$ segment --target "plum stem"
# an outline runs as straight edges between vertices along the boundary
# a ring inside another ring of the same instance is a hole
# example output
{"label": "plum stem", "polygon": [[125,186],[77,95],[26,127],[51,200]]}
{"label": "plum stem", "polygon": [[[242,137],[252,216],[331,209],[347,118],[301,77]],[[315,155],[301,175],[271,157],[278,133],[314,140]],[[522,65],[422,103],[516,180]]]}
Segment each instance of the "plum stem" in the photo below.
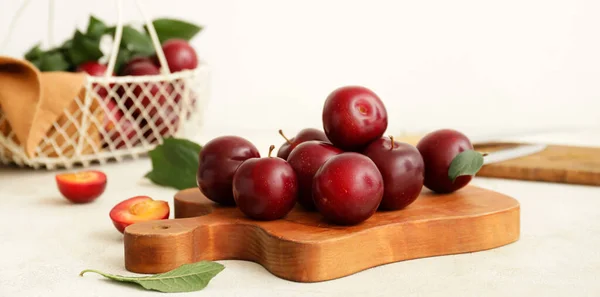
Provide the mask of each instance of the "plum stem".
{"label": "plum stem", "polygon": [[290,140],[286,137],[281,129],[278,130],[280,131],[278,131],[281,136],[285,139],[287,143],[291,145],[292,144]]}
{"label": "plum stem", "polygon": [[393,135],[391,135],[389,136],[391,144],[390,151],[394,149],[394,140]]}
{"label": "plum stem", "polygon": [[272,152],[275,148],[274,144],[273,146],[272,144],[269,148],[268,157],[271,157],[271,154]]}

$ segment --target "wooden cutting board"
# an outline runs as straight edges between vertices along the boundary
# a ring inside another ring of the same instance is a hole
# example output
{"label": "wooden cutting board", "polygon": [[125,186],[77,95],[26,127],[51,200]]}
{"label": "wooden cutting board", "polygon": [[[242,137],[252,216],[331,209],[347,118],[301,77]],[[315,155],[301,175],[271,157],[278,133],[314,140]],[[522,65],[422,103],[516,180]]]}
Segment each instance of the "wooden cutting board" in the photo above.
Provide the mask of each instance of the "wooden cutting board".
{"label": "wooden cutting board", "polygon": [[[549,145],[546,149],[538,153],[519,158],[496,163],[488,164],[482,167],[476,176],[521,180],[537,181],[572,184],[600,186],[600,148],[596,147],[585,147],[561,145]],[[482,152],[491,152],[503,149],[514,147],[518,145],[525,145],[528,143],[483,143],[474,145],[475,149]],[[422,136],[417,135],[411,135],[394,138],[397,140],[416,145]]]}
{"label": "wooden cutting board", "polygon": [[405,209],[397,211],[378,212],[362,224],[349,227],[328,224],[318,212],[307,212],[298,206],[283,219],[272,221],[256,221],[246,218],[237,208],[220,206],[207,199],[197,188],[179,191],[174,198],[175,219],[137,223],[126,228],[124,236],[125,264],[127,270],[138,273],[161,273],[175,268],[183,264],[203,260],[227,260],[232,259],[253,261],[260,264],[273,274],[284,279],[301,282],[315,282],[340,278],[376,266],[404,260],[479,251],[495,248],[517,241],[520,234],[520,207],[518,201],[503,194],[472,186],[468,186],[452,194],[440,195],[434,194],[425,189],[419,198]]}
{"label": "wooden cutting board", "polygon": [[[600,148],[588,147],[550,145],[545,149],[538,153],[497,163],[487,164],[478,172],[477,176],[524,180],[574,184],[600,186]],[[483,152],[491,152],[524,144],[514,143],[500,143],[496,144],[483,144],[474,146],[476,150]]]}

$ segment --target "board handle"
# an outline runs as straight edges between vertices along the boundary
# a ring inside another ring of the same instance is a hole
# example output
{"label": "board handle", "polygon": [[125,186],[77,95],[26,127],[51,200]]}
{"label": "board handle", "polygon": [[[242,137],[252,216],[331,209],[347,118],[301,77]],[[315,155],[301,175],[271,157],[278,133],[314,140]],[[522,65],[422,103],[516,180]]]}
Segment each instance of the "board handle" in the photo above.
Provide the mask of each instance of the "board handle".
{"label": "board handle", "polygon": [[139,273],[158,273],[174,269],[184,264],[194,262],[196,258],[195,252],[198,248],[195,239],[198,233],[209,232],[209,227],[213,222],[211,214],[203,216],[183,219],[171,220],[161,220],[141,222],[129,226],[125,229],[124,236],[125,267],[128,271]]}

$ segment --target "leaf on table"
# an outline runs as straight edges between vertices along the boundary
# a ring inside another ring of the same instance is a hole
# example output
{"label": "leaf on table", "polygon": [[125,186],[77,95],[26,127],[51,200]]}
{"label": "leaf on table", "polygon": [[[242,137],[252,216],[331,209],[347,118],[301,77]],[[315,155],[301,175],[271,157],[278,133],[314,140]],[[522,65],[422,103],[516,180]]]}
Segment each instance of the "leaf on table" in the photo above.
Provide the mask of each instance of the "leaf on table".
{"label": "leaf on table", "polygon": [[134,283],[140,285],[145,289],[158,291],[166,293],[187,292],[198,291],[204,289],[215,276],[224,270],[224,266],[216,262],[206,261],[201,261],[194,263],[181,265],[177,268],[164,273],[140,277],[131,277],[109,274],[90,269],[82,271],[79,275],[83,276],[87,272],[91,272],[99,274],[109,279],[116,281]]}
{"label": "leaf on table", "polygon": [[200,145],[189,140],[169,137],[164,139],[163,144],[158,145],[153,150],[149,152],[152,164],[152,170],[144,176],[154,183],[163,186],[171,187],[179,190],[196,187],[197,185],[196,178],[196,174],[199,162],[199,154],[202,148]]}
{"label": "leaf on table", "polygon": [[100,49],[100,44],[99,40],[94,40],[86,36],[77,29],[73,38],[71,46],[68,50],[70,60],[74,65],[78,65],[84,62],[91,61],[96,61],[104,55]]}
{"label": "leaf on table", "polygon": [[474,175],[480,170],[484,163],[483,154],[473,150],[465,150],[457,155],[452,161],[449,168],[448,173],[449,178],[453,183],[459,176],[470,175]]}
{"label": "leaf on table", "polygon": [[[180,39],[184,39],[187,41],[191,40],[192,38],[202,30],[202,27],[185,21],[173,19],[165,18],[161,18],[159,19],[155,19],[152,23],[154,27],[158,37],[161,43],[169,39],[177,38]],[[145,27],[145,28],[147,32],[147,28]]]}

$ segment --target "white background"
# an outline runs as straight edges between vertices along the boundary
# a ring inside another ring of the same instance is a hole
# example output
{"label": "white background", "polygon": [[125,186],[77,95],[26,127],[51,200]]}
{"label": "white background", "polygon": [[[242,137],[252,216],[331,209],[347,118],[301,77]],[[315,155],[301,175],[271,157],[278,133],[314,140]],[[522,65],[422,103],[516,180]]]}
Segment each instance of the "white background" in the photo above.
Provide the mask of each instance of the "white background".
{"label": "white background", "polygon": [[[215,0],[211,1],[143,0],[147,11],[157,16],[174,16],[202,24],[206,28],[193,42],[202,58],[212,66],[212,96],[207,110],[203,140],[226,132],[252,138],[263,153],[270,142],[281,141],[276,131],[282,127],[290,134],[306,126],[319,127],[323,100],[331,90],[345,84],[362,84],[375,90],[386,103],[390,117],[390,133],[450,127],[481,133],[590,126],[586,131],[524,140],[599,146],[600,66],[600,0],[510,0],[500,1],[472,0],[372,1],[314,0]],[[228,267],[202,292],[172,296],[497,296],[599,296],[600,247],[597,214],[599,204],[597,187],[476,178],[473,183],[518,198],[522,208],[521,239],[515,244],[484,252],[397,262],[333,281],[310,284],[293,283],[274,277],[258,264],[244,261],[221,261]],[[70,206],[54,186],[54,172],[0,168],[0,219],[1,255],[0,284],[0,296],[165,296],[108,282],[95,275],[77,276],[86,267],[130,276],[124,268],[122,236],[111,225],[107,213],[116,203],[134,195],[146,195],[171,202],[175,190],[152,185],[141,177],[151,168],[147,158],[134,162],[102,166],[110,178],[106,193],[93,204]],[[116,21],[112,1],[57,0],[55,38],[58,43],[71,35],[75,26],[85,28],[90,12],[110,22]],[[18,56],[47,35],[46,0],[33,0],[17,27],[6,53]],[[21,0],[0,0],[0,40],[6,36],[8,23]],[[132,0],[126,0],[126,20],[141,20]]]}
{"label": "white background", "polygon": [[[600,2],[592,0],[525,0],[488,1],[472,0],[380,1],[318,0],[293,1],[285,0],[222,1],[144,0],[146,9],[153,17],[166,16],[182,18],[202,25],[206,28],[192,41],[201,58],[209,62],[212,69],[211,97],[206,112],[205,137],[212,137],[223,133],[249,135],[257,131],[272,131],[275,140],[279,141],[276,130],[283,127],[291,135],[305,126],[321,127],[321,110],[324,99],[333,89],[346,84],[360,84],[375,90],[385,102],[390,118],[388,134],[447,127],[473,131],[491,132],[599,125],[600,91]],[[55,42],[60,42],[71,35],[75,26],[85,28],[90,12],[111,23],[116,20],[114,1],[94,1],[56,0]],[[47,36],[47,1],[33,0],[16,27],[5,53],[20,56],[32,45]],[[20,1],[0,0],[0,37],[6,37],[8,24]],[[141,17],[132,1],[125,1],[125,21],[142,21]]]}

